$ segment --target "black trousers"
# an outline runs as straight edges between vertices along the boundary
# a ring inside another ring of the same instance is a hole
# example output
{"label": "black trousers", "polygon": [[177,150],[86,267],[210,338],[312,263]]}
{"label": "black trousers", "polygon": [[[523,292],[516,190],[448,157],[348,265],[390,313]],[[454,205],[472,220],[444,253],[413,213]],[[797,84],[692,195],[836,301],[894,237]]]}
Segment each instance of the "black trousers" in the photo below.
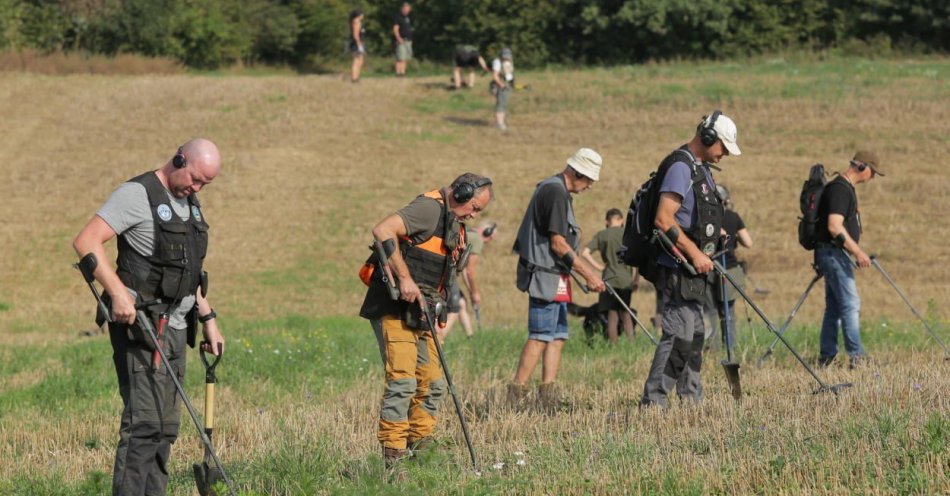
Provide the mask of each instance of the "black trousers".
{"label": "black trousers", "polygon": [[[129,339],[128,326],[121,324],[109,324],[110,336],[113,349],[113,358],[123,405],[113,476],[113,495],[132,496],[165,495],[168,478],[168,460],[171,447],[178,435],[181,402],[167,369],[161,363],[157,369],[153,367],[153,353],[143,343]],[[174,373],[183,382],[185,372],[187,331],[168,328],[164,330],[163,346]]]}

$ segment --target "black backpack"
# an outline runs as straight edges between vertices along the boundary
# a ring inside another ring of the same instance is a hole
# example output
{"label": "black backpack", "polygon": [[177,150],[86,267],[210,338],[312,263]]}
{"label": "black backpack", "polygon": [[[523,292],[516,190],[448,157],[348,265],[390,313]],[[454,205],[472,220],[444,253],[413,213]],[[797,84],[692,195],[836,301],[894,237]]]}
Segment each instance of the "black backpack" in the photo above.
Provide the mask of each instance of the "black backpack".
{"label": "black backpack", "polygon": [[[632,198],[629,206],[623,233],[622,244],[618,252],[618,259],[626,265],[637,268],[640,275],[652,283],[656,278],[656,260],[659,248],[654,235],[656,213],[659,201],[659,189],[668,170],[676,160],[675,158],[664,161],[656,171],[652,172],[648,180],[641,185]],[[673,154],[686,153],[686,160],[692,161],[692,157],[682,150],[678,150]]]}
{"label": "black backpack", "polygon": [[817,242],[817,225],[819,220],[818,209],[823,191],[827,183],[824,166],[819,163],[811,167],[808,178],[803,185],[800,197],[800,210],[802,215],[799,219],[798,233],[800,245],[807,250],[814,250]]}

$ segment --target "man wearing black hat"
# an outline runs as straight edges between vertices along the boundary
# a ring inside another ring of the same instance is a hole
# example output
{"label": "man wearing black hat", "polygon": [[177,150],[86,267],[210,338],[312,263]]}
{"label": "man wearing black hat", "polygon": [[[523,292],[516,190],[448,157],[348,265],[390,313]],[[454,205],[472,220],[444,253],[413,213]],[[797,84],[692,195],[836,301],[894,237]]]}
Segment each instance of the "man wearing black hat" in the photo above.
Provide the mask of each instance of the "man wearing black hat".
{"label": "man wearing black hat", "polygon": [[860,300],[855,281],[851,256],[858,267],[865,268],[871,266],[871,260],[858,244],[862,229],[855,185],[869,181],[877,175],[883,176],[879,160],[875,152],[862,150],[856,153],[848,168],[825,186],[818,208],[817,242],[815,252],[815,262],[824,277],[826,294],[826,306],[820,336],[820,366],[831,365],[838,351],[838,332],[839,324],[843,332],[845,346],[852,368],[867,360],[867,356],[861,342],[859,317]]}

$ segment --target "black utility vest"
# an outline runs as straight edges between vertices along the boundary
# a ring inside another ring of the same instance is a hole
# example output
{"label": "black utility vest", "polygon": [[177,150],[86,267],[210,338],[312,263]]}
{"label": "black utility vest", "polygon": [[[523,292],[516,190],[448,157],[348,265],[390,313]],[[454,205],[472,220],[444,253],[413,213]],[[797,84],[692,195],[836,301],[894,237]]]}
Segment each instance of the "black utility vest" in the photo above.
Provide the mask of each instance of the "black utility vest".
{"label": "black utility vest", "polygon": [[441,190],[434,190],[421,195],[439,202],[442,210],[436,229],[431,237],[419,243],[413,243],[407,238],[400,239],[400,251],[414,281],[420,286],[424,285],[437,290],[447,296],[446,291],[451,282],[451,273],[464,247],[464,230],[454,215],[448,208],[447,202]]}
{"label": "black utility vest", "polygon": [[693,156],[684,148],[680,148],[668,155],[661,163],[659,170],[665,175],[666,171],[677,161],[684,162],[691,168],[691,188],[695,201],[694,208],[696,213],[695,220],[690,228],[680,227],[691,241],[695,243],[699,249],[709,257],[716,252],[717,243],[721,236],[721,230],[723,218],[723,207],[715,187],[710,185],[701,166],[696,164]]}
{"label": "black utility vest", "polygon": [[123,284],[139,293],[144,300],[159,298],[170,303],[196,293],[208,244],[208,226],[200,209],[200,204],[196,194],[189,195],[190,217],[183,222],[172,210],[167,191],[153,170],[127,181],[142,184],[146,190],[154,225],[154,238],[153,255],[144,258],[130,246],[123,236],[119,235],[118,244],[117,273]]}

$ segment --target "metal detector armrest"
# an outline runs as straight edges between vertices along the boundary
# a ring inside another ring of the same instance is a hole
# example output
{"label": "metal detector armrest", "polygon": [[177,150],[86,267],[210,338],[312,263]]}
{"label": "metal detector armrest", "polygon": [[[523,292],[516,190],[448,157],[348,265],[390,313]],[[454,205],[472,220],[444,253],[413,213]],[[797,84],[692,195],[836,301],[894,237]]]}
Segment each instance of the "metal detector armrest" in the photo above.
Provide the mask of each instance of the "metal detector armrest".
{"label": "metal detector armrest", "polygon": [[383,282],[391,299],[395,301],[399,299],[400,293],[398,289],[395,285],[396,283],[389,262],[388,256],[382,242],[378,240],[374,240],[372,248],[376,255],[377,261]]}
{"label": "metal detector armrest", "polygon": [[663,231],[656,229],[654,231],[654,235],[659,238],[662,244],[675,259],[676,263],[681,265],[686,268],[690,275],[696,276],[697,272],[682,252]]}

